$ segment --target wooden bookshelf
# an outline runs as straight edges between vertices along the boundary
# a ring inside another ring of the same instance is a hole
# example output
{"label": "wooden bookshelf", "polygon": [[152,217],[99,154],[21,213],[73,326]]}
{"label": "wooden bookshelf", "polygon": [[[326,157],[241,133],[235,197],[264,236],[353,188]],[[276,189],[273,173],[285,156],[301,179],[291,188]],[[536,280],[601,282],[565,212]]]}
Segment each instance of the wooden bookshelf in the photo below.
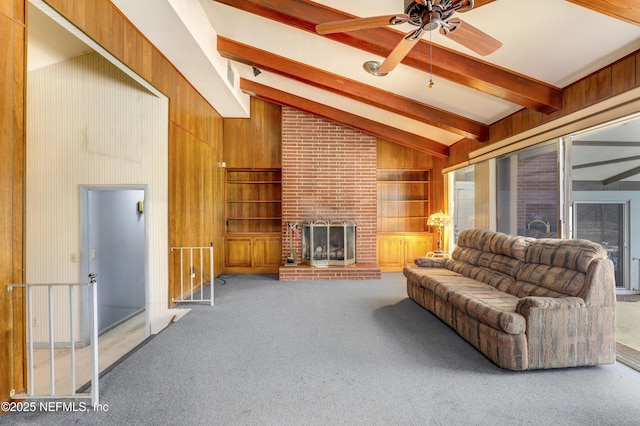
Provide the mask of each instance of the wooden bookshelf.
{"label": "wooden bookshelf", "polygon": [[426,223],[430,212],[431,184],[430,175],[431,171],[427,169],[378,169],[377,176],[378,237],[377,242],[378,263],[383,271],[400,271],[405,265],[413,263],[415,258],[423,256],[433,248],[433,235]]}
{"label": "wooden bookshelf", "polygon": [[225,254],[225,273],[272,273],[277,272],[281,262],[281,236],[282,228],[281,169],[226,169],[225,217],[226,221]]}
{"label": "wooden bookshelf", "polygon": [[252,170],[238,169],[228,169],[226,179],[226,220],[227,234],[270,233],[281,233],[281,219],[282,215],[281,196],[281,171],[273,169],[256,169]]}
{"label": "wooden bookshelf", "polygon": [[429,230],[426,224],[430,210],[430,170],[409,169],[404,169],[378,169],[377,176],[378,232],[384,233],[389,232],[425,232]]}

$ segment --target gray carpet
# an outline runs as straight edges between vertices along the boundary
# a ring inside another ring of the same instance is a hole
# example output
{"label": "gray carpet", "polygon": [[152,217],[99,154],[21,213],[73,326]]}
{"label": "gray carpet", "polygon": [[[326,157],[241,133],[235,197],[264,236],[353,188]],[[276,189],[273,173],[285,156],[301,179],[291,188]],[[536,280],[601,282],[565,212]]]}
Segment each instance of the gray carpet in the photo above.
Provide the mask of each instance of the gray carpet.
{"label": "gray carpet", "polygon": [[71,424],[206,425],[596,425],[638,425],[640,421],[640,374],[622,365],[512,373],[495,366],[439,320],[407,298],[404,280],[400,273],[386,273],[380,281],[279,282],[272,276],[235,276],[216,283],[215,307],[196,305],[191,313],[174,323],[101,378],[101,403],[108,404],[108,412],[11,413],[0,418],[2,424],[67,425]]}

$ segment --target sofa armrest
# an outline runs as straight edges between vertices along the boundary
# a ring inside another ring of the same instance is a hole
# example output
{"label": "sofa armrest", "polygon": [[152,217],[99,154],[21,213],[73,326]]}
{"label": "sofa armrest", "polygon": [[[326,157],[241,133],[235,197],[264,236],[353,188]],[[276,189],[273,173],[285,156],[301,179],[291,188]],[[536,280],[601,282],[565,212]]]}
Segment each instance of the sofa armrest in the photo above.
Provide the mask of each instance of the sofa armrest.
{"label": "sofa armrest", "polygon": [[520,299],[516,307],[516,312],[524,316],[527,323],[527,343],[530,369],[607,364],[613,363],[615,359],[615,306],[590,306],[580,297],[546,297],[530,296]]}
{"label": "sofa armrest", "polygon": [[447,260],[446,258],[425,257],[415,258],[414,263],[419,267],[427,267],[444,268]]}
{"label": "sofa armrest", "polygon": [[583,299],[576,297],[562,297],[560,298],[552,297],[528,296],[519,300],[519,301],[516,307],[516,312],[526,316],[526,312],[532,309],[563,309],[582,308],[586,306]]}

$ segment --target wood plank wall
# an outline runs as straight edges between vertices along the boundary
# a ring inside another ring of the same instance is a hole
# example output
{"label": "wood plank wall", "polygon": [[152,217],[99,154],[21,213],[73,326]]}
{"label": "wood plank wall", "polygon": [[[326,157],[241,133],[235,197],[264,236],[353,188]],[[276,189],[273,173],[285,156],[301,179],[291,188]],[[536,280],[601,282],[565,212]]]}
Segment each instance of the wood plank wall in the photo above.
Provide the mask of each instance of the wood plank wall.
{"label": "wood plank wall", "polygon": [[10,293],[5,289],[7,284],[24,282],[23,264],[24,260],[23,238],[24,174],[24,127],[25,123],[24,106],[24,81],[26,57],[26,37],[25,33],[26,3],[22,0],[0,0],[0,43],[3,47],[0,56],[0,361],[0,400],[7,400],[11,390],[21,391],[25,388],[24,361],[25,353],[24,349],[23,292],[17,289]]}
{"label": "wood plank wall", "polygon": [[468,153],[534,128],[590,106],[629,90],[640,86],[640,50],[633,53],[570,85],[563,89],[563,106],[559,111],[548,115],[527,109],[523,109],[495,123],[490,126],[490,137],[487,142],[482,143],[468,139],[463,140],[450,147],[450,155],[446,162],[445,167],[452,167],[468,161]]}
{"label": "wood plank wall", "polygon": [[251,97],[250,118],[230,118],[224,119],[224,155],[227,168],[255,168],[278,169],[282,167],[281,154],[281,106],[256,98]]}
{"label": "wood plank wall", "polygon": [[[208,246],[210,242],[214,242],[215,264],[217,273],[222,270],[223,261],[224,201],[220,194],[224,193],[224,172],[217,164],[222,161],[223,143],[223,119],[211,106],[158,50],[107,0],[80,1],[76,0],[47,0],[51,6],[131,69],[169,98],[169,246]],[[170,262],[170,287],[168,303],[179,294],[179,284],[177,266],[178,258],[173,256]]]}

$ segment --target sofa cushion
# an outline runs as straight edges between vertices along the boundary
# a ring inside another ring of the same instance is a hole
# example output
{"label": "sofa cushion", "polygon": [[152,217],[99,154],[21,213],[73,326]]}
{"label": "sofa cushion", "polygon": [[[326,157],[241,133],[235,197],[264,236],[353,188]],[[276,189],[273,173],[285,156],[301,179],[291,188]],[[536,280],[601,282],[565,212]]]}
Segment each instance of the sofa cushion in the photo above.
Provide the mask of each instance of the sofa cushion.
{"label": "sofa cushion", "polygon": [[561,293],[557,291],[538,285],[534,284],[524,281],[518,281],[516,280],[506,291],[510,294],[521,298],[531,296],[549,297],[562,298],[569,297],[569,295],[565,293]]}
{"label": "sofa cushion", "polygon": [[462,278],[468,279],[455,272],[442,268],[432,268],[410,267],[407,266],[402,270],[406,278],[417,283],[422,287],[434,292],[442,280],[451,277],[455,280],[458,280]]}
{"label": "sofa cushion", "polygon": [[458,236],[457,242],[457,246],[472,248],[479,250],[483,250],[484,245],[486,236],[491,233],[489,231],[477,229],[468,229],[460,232]]}
{"label": "sofa cushion", "polygon": [[488,285],[468,277],[457,275],[458,276],[451,275],[449,276],[440,276],[434,283],[430,283],[430,287],[425,287],[432,291],[437,296],[444,300],[448,301],[451,294],[458,291],[462,288],[474,288],[476,287],[485,289]]}
{"label": "sofa cushion", "polygon": [[510,334],[520,334],[525,332],[526,328],[526,319],[515,311],[519,298],[509,294],[499,291],[493,287],[485,284],[478,283],[475,285],[459,284],[455,289],[450,288],[448,301],[454,306],[480,322],[492,327]]}
{"label": "sofa cushion", "polygon": [[468,263],[472,265],[476,265],[479,259],[483,252],[478,249],[459,245],[454,248],[450,260],[458,262],[464,262]]}
{"label": "sofa cushion", "polygon": [[490,233],[483,238],[485,242],[482,250],[486,252],[503,255],[517,260],[524,261],[529,245],[533,239],[519,236],[512,236],[502,233]]}
{"label": "sofa cushion", "polygon": [[[575,270],[542,264],[525,264],[518,271],[516,284],[519,288],[509,290],[510,293],[516,294],[522,297],[531,295],[534,296],[552,296],[557,297],[566,295],[571,296],[576,296],[582,291],[585,281],[585,274]],[[525,286],[524,283],[530,284],[534,286]]]}
{"label": "sofa cushion", "polygon": [[601,245],[585,240],[542,239],[531,241],[528,248],[525,259],[527,263],[541,264],[567,268],[584,273],[586,273],[590,264],[595,258],[607,258],[607,251]]}
{"label": "sofa cushion", "polygon": [[416,266],[422,267],[443,268],[446,263],[447,258],[424,257],[420,257],[413,260]]}
{"label": "sofa cushion", "polygon": [[459,273],[459,274],[482,282],[488,284],[501,290],[506,286],[513,283],[514,278],[493,269],[480,266],[473,266],[459,261],[456,265],[453,265],[453,271]]}
{"label": "sofa cushion", "polygon": [[516,277],[518,270],[524,263],[524,261],[503,255],[494,253],[482,253],[480,257],[477,260],[477,265],[508,275],[512,277]]}
{"label": "sofa cushion", "polygon": [[453,265],[458,262],[464,262],[474,266],[480,266],[493,269],[516,278],[517,271],[524,261],[527,249],[531,239],[523,237],[513,237],[502,233],[478,232],[467,232],[463,231],[465,238],[462,243],[459,242],[452,254],[452,261],[447,263],[448,268],[454,270]]}
{"label": "sofa cushion", "polygon": [[[526,325],[524,318],[515,311],[519,298],[500,291],[490,285],[445,269],[426,269],[406,267],[403,272],[407,278],[429,290],[439,298],[446,301],[479,321],[499,330],[512,334],[524,333]],[[513,280],[513,278],[504,276],[508,279]]]}

